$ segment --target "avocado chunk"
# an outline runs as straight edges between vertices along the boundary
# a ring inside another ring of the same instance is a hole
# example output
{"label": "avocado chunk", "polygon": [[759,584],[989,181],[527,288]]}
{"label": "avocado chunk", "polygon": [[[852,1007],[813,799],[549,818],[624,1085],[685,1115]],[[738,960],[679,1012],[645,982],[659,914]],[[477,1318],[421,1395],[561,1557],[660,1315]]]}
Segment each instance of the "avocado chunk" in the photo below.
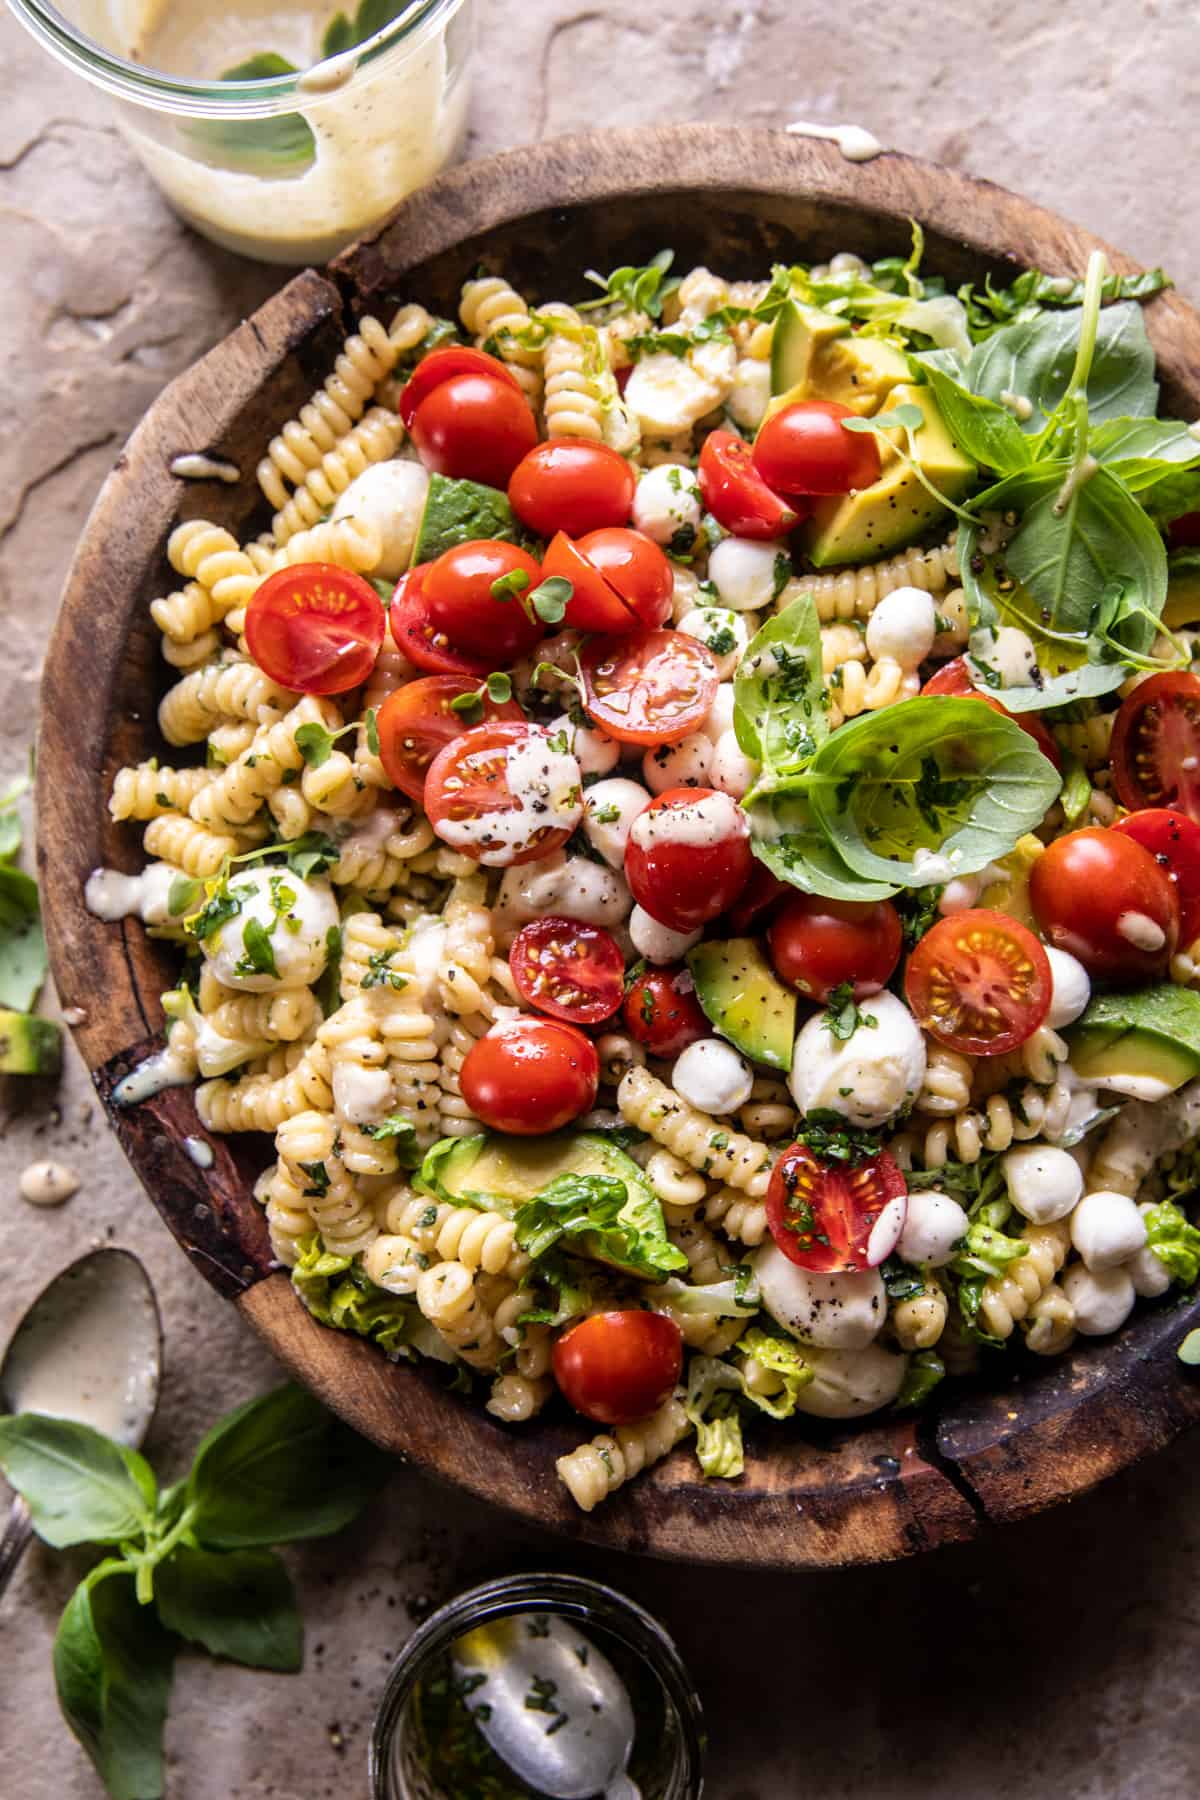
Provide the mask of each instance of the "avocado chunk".
{"label": "avocado chunk", "polygon": [[773,399],[767,407],[765,418],[796,401],[819,400],[837,402],[858,416],[872,415],[888,404],[894,388],[911,380],[906,355],[885,340],[849,336],[831,341],[812,357],[810,375]]}
{"label": "avocado chunk", "polygon": [[0,1009],[0,1073],[16,1075],[55,1076],[60,1072],[62,1053],[61,1031],[56,1022],[35,1015]]}
{"label": "avocado chunk", "polygon": [[482,1204],[511,1216],[520,1205],[536,1196],[556,1178],[567,1173],[615,1178],[624,1182],[631,1196],[637,1194],[652,1202],[654,1195],[641,1170],[625,1152],[598,1134],[565,1131],[538,1138],[526,1138],[484,1133],[435,1147],[425,1159],[420,1172],[420,1186],[445,1201]]}
{"label": "avocado chunk", "polygon": [[1184,551],[1168,557],[1168,588],[1162,616],[1163,622],[1170,630],[1200,622],[1200,551]]}
{"label": "avocado chunk", "polygon": [[790,1070],[795,1036],[796,994],[779,980],[756,941],[749,938],[707,941],[693,948],[686,957],[701,1007],[716,1030],[746,1056],[780,1070]]}
{"label": "avocado chunk", "polygon": [[[802,542],[814,567],[869,562],[907,546],[945,515],[945,508],[932,496],[906,462],[881,446],[883,466],[880,478],[867,488],[815,501],[810,519],[802,528]],[[978,470],[953,441],[929,387],[900,383],[888,395],[888,410],[911,404],[920,409],[926,423],[914,433],[914,454],[931,483],[954,502],[964,495],[974,483]],[[897,429],[884,434],[892,443],[902,443],[904,434]]]}
{"label": "avocado chunk", "polygon": [[812,377],[814,361],[826,346],[850,335],[850,325],[846,319],[790,298],[785,302],[778,315],[772,340],[771,367],[771,386],[773,395],[800,398],[808,395],[792,391],[807,386]]}
{"label": "avocado chunk", "polygon": [[434,560],[447,550],[465,542],[483,539],[499,539],[518,542],[522,534],[505,495],[497,489],[472,481],[446,477],[436,473],[431,476],[425,505],[416,537],[412,561],[413,566]]}
{"label": "avocado chunk", "polygon": [[1071,1066],[1078,1076],[1134,1098],[1153,1100],[1163,1098],[1200,1073],[1200,993],[1168,983],[1131,993],[1107,994],[1093,1000],[1069,1035]]}

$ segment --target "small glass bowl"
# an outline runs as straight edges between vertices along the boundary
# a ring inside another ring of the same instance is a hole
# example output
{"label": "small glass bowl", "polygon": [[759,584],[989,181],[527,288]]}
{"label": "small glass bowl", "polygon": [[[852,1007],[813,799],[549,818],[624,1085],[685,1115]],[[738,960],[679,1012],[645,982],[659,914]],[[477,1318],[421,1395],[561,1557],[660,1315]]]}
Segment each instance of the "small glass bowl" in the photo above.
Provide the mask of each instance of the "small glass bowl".
{"label": "small glass bowl", "polygon": [[[376,1717],[370,1747],[371,1800],[458,1800],[455,1794],[433,1781],[424,1756],[415,1706],[419,1681],[435,1673],[457,1639],[474,1628],[514,1614],[557,1614],[585,1632],[617,1667],[640,1675],[661,1713],[645,1736],[652,1748],[648,1767],[637,1767],[642,1800],[699,1800],[703,1790],[704,1732],[700,1700],[672,1640],[652,1616],[617,1591],[577,1576],[547,1573],[503,1577],[469,1590],[434,1613],[413,1635],[392,1665]],[[642,1744],[644,1719],[639,1716],[634,1761]]]}

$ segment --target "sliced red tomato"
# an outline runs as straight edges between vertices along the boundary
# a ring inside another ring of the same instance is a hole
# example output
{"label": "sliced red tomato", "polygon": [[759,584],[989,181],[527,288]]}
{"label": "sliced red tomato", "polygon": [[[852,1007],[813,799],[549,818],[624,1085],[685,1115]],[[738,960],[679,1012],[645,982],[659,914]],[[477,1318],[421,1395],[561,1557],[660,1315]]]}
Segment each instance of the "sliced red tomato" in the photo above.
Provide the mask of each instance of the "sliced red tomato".
{"label": "sliced red tomato", "polygon": [[468,1051],[460,1075],[461,1094],[472,1112],[490,1129],[514,1135],[540,1135],[559,1130],[593,1106],[599,1083],[599,1059],[592,1041],[573,1026],[553,1019],[525,1017],[492,1026]]}
{"label": "sliced red tomato", "polygon": [[642,1309],[593,1314],[559,1337],[553,1351],[553,1372],[558,1386],[574,1409],[597,1423],[615,1426],[631,1424],[656,1411],[669,1398],[679,1380],[683,1354],[683,1337],[675,1320],[664,1314]]}
{"label": "sliced red tomato", "polygon": [[1095,976],[1127,986],[1162,975],[1178,942],[1180,911],[1174,883],[1152,853],[1132,836],[1112,829],[1088,827],[1054,840],[1032,865],[1029,887],[1031,907],[1041,929],[1051,944],[1072,954]]}
{"label": "sliced red tomato", "polygon": [[692,932],[731,907],[748,881],[753,862],[746,814],[732,797],[707,788],[677,787],[660,794],[634,821],[624,856],[626,880],[636,902],[658,922],[679,932]]}
{"label": "sliced red tomato", "polygon": [[782,882],[760,861],[755,859],[747,884],[727,915],[732,935],[744,935],[754,922],[764,922],[780,901],[797,891],[790,884]]}
{"label": "sliced red tomato", "polygon": [[1128,695],[1118,711],[1111,741],[1111,756],[1115,785],[1122,804],[1131,810],[1171,805],[1194,819],[1200,819],[1200,678],[1188,672],[1169,672],[1151,676]]}
{"label": "sliced red tomato", "polygon": [[406,429],[411,427],[415,415],[421,403],[435,388],[451,378],[465,374],[480,375],[503,382],[520,394],[521,390],[516,378],[503,362],[477,349],[466,346],[448,346],[432,352],[421,361],[400,394],[397,410]]}
{"label": "sliced red tomato", "polygon": [[986,1056],[1004,1053],[1024,1043],[1045,1020],[1052,996],[1051,970],[1043,946],[1028,928],[999,911],[977,907],[940,919],[919,941],[908,961],[904,982],[905,998],[919,1024],[946,1047],[961,1054]]}
{"label": "sliced red tomato", "polygon": [[416,666],[438,674],[453,674],[472,677],[476,686],[491,671],[492,663],[489,657],[469,654],[454,647],[446,633],[435,625],[425,593],[424,583],[431,564],[422,564],[411,570],[398,582],[393,592],[389,613],[390,628],[396,645]]}
{"label": "sliced red tomato", "polygon": [[794,892],[773,916],[767,934],[771,959],[780,977],[808,998],[824,1004],[835,988],[850,981],[856,1001],[881,991],[899,962],[903,939],[900,917],[890,901],[866,903],[836,901]]}
{"label": "sliced red tomato", "polygon": [[245,635],[252,658],[270,679],[294,691],[315,695],[341,694],[360,685],[373,670],[382,643],[386,621],[383,605],[374,588],[363,577],[330,564],[310,563],[282,569],[267,577],[253,594],[246,613]]}
{"label": "sliced red tomato", "polygon": [[612,1017],[621,1007],[624,989],[624,956],[612,935],[601,927],[561,917],[544,916],[523,926],[514,940],[508,960],[516,988],[529,1005],[548,1015],[582,1025],[593,1024]]}
{"label": "sliced red tomato", "polygon": [[[630,528],[610,527],[589,533],[577,543],[577,549],[603,577],[629,610],[636,626],[652,629],[664,624],[671,614],[674,580],[670,562],[661,548],[645,535]],[[576,623],[567,611],[568,623]]]}
{"label": "sliced red tomato", "polygon": [[889,1153],[882,1152],[854,1166],[830,1166],[821,1162],[805,1144],[794,1144],[784,1151],[773,1169],[766,1200],[768,1226],[775,1242],[792,1263],[816,1273],[860,1271],[882,1263],[899,1242],[907,1211],[907,1190],[903,1174]]}
{"label": "sliced red tomato", "polygon": [[[582,791],[577,764],[551,749],[550,733],[525,723],[494,722],[472,727],[434,756],[426,777],[425,809],[436,834],[454,848],[493,868],[533,862],[562,847],[583,816]],[[538,779],[529,785],[510,785],[511,754],[529,763]],[[558,782],[553,767],[561,762],[564,781]],[[548,776],[539,768],[539,752],[543,752]],[[568,764],[574,767],[574,782],[570,778]]]}
{"label": "sliced red tomato", "polygon": [[561,531],[576,539],[601,528],[623,526],[630,518],[636,482],[632,466],[609,446],[579,439],[557,438],[537,445],[518,465],[509,482],[508,497],[514,512],[544,539]]}
{"label": "sliced red tomato", "polygon": [[597,725],[619,741],[646,746],[674,743],[698,728],[711,707],[719,685],[718,667],[710,651],[698,640],[677,631],[660,629],[634,633],[611,642],[597,641],[587,646],[582,659],[586,710]]}
{"label": "sliced red tomato", "polygon": [[1061,750],[1049,730],[1036,716],[1029,713],[1012,713],[995,697],[981,692],[971,681],[966,656],[959,656],[946,663],[921,688],[921,695],[944,695],[977,699],[998,714],[1015,722],[1033,739],[1040,752],[1059,770],[1062,766]]}
{"label": "sliced red tomato", "polygon": [[740,537],[764,540],[784,536],[809,510],[804,504],[783,498],[768,486],[754,465],[751,446],[733,432],[719,430],[710,432],[703,445],[698,466],[698,477],[704,504],[724,528]]}
{"label": "sliced red tomato", "polygon": [[551,540],[543,558],[542,573],[544,579],[556,578],[569,580],[573,593],[567,604],[564,622],[568,627],[581,631],[614,635],[627,634],[636,628],[637,622],[629,607],[576,543],[562,531]]}
{"label": "sliced red tomato", "polygon": [[848,407],[832,401],[806,400],[781,407],[764,421],[755,440],[752,458],[757,473],[772,491],[788,495],[821,496],[838,495],[868,487],[880,478],[881,466],[878,445],[871,431],[847,431],[842,421],[855,416]]}
{"label": "sliced red tomato", "polygon": [[1170,808],[1150,808],[1130,813],[1110,828],[1116,832],[1132,838],[1146,849],[1169,877],[1175,889],[1180,913],[1180,942],[1191,943],[1200,930],[1200,825],[1185,814]]}
{"label": "sliced red tomato", "polygon": [[538,441],[537,425],[527,401],[514,382],[489,374],[457,374],[435,386],[417,406],[409,431],[425,465],[436,473],[505,489],[516,466]]}
{"label": "sliced red tomato", "polygon": [[[491,668],[516,660],[543,637],[545,628],[529,608],[527,597],[541,580],[541,570],[533,557],[515,544],[500,540],[474,540],[452,547],[426,567],[423,582],[424,603],[435,635],[471,656],[486,660]],[[505,587],[506,581],[524,576],[526,586],[518,592]]]}
{"label": "sliced red tomato", "polygon": [[696,997],[691,972],[682,966],[648,968],[632,981],[625,996],[622,1015],[631,1036],[657,1057],[674,1057],[692,1043],[711,1035],[712,1029]]}
{"label": "sliced red tomato", "polygon": [[[451,707],[451,701],[479,692],[479,684],[474,678],[456,675],[434,675],[407,682],[389,694],[377,711],[376,722],[380,758],[391,783],[418,803],[423,805],[427,771],[432,760],[446,745],[461,737],[472,721]],[[499,720],[519,723],[524,716],[516,701],[494,702],[484,693],[481,698],[482,712],[475,715],[476,722]]]}

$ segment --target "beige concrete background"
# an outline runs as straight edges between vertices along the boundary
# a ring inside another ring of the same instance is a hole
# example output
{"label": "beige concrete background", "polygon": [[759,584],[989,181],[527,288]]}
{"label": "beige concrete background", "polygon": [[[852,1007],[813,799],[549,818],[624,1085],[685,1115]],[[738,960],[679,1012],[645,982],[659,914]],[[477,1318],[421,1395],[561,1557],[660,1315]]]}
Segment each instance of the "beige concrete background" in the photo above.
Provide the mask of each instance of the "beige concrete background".
{"label": "beige concrete background", "polygon": [[[801,1580],[699,1572],[574,1551],[401,1470],[367,1517],[337,1541],[292,1555],[308,1621],[307,1667],[298,1678],[260,1676],[186,1655],[180,1662],[168,1738],[170,1800],[365,1800],[365,1737],[383,1672],[418,1616],[474,1578],[520,1566],[569,1567],[605,1575],[655,1609],[680,1639],[710,1712],[713,1800],[786,1800],[807,1794],[897,1800],[938,1788],[978,1799],[1170,1800],[1197,1792],[1200,1756],[1194,1694],[1200,1638],[1200,1441],[1189,1442],[1072,1508],[921,1563]],[[1200,33],[1192,0],[978,0],[971,7],[854,0],[822,9],[775,0],[666,0],[585,6],[564,0],[480,0],[482,46],[470,153],[586,126],[706,118],[777,124],[795,117],[862,121],[887,142],[995,178],[1075,217],[1145,261],[1164,261],[1186,293],[1200,294],[1189,125],[1200,101]],[[40,662],[73,542],[117,449],[157,391],[277,285],[279,276],[210,249],[174,222],[95,100],[0,14],[0,337],[6,398],[0,421],[0,777],[21,766],[32,738]],[[101,1240],[135,1247],[149,1265],[167,1321],[168,1380],[149,1452],[169,1479],[216,1414],[271,1383],[276,1372],[253,1338],[188,1268],[130,1177],[72,1056],[58,1092],[0,1091],[0,1336],[55,1267]],[[0,1613],[0,1795],[5,1800],[86,1800],[100,1789],[54,1709],[48,1647],[76,1565],[34,1547]],[[36,1212],[17,1197],[16,1176],[29,1158],[53,1152],[84,1174],[82,1191],[61,1211]]]}

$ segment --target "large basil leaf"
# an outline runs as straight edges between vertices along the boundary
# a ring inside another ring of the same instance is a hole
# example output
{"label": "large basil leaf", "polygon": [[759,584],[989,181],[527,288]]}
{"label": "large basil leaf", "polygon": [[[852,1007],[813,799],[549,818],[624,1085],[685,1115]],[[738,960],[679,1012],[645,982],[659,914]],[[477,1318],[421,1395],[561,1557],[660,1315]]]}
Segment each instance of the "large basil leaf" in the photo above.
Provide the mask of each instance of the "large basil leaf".
{"label": "large basil leaf", "polygon": [[1180,421],[1149,418],[1122,417],[1108,420],[1089,433],[1088,449],[1090,454],[1112,471],[1130,491],[1140,495],[1168,476],[1200,465],[1200,444],[1194,427]]}
{"label": "large basil leaf", "polygon": [[1003,475],[1028,467],[1032,459],[1031,443],[1009,410],[992,399],[970,392],[961,360],[952,352],[940,350],[920,354],[911,359],[927,379],[949,432],[960,448],[976,462]]}
{"label": "large basil leaf", "polygon": [[[904,887],[920,887],[978,870],[1012,850],[1019,838],[1039,824],[1060,789],[1060,776],[1018,724],[970,698],[920,697],[855,719],[830,736],[798,782],[827,841],[851,869],[873,881]],[[928,861],[914,860],[921,849],[933,853]]]}
{"label": "large basil leaf", "polygon": [[[1002,328],[974,347],[966,366],[967,384],[972,391],[998,402],[1006,392],[1029,399],[1034,412],[1020,427],[1028,435],[1037,436],[1065,396],[1079,345],[1082,308],[1059,312],[1045,312]],[[1099,316],[1095,351],[1086,387],[1089,417],[1092,423],[1125,416],[1155,414],[1158,396],[1154,357],[1139,304],[1127,301],[1108,307]]]}
{"label": "large basil leaf", "polygon": [[829,729],[823,676],[819,617],[811,593],[804,593],[782,613],[768,621],[750,642],[734,680],[734,729],[741,749],[764,766],[755,793],[770,791],[788,772],[801,768],[827,734]]}
{"label": "large basil leaf", "polygon": [[281,1559],[269,1550],[256,1550],[213,1553],[181,1543],[155,1572],[155,1600],[164,1625],[216,1655],[248,1666],[287,1672],[297,1671],[302,1664],[303,1632],[291,1580]]}
{"label": "large basil leaf", "polygon": [[57,1548],[83,1543],[115,1544],[134,1537],[153,1523],[156,1497],[155,1475],[143,1457],[87,1426],[34,1413],[0,1418],[0,1469],[29,1505],[35,1530],[43,1541]]}
{"label": "large basil leaf", "polygon": [[163,1793],[162,1734],[169,1700],[176,1640],[160,1626],[153,1609],[137,1603],[133,1575],[112,1559],[94,1568],[76,1590],[62,1616],[53,1646],[53,1667],[61,1713],[93,1762],[111,1800],[159,1800]]}
{"label": "large basil leaf", "polygon": [[896,884],[868,880],[849,868],[813,820],[811,809],[800,793],[781,790],[761,797],[748,806],[752,852],[777,878],[805,892],[839,900],[870,902],[890,897],[896,890]]}

